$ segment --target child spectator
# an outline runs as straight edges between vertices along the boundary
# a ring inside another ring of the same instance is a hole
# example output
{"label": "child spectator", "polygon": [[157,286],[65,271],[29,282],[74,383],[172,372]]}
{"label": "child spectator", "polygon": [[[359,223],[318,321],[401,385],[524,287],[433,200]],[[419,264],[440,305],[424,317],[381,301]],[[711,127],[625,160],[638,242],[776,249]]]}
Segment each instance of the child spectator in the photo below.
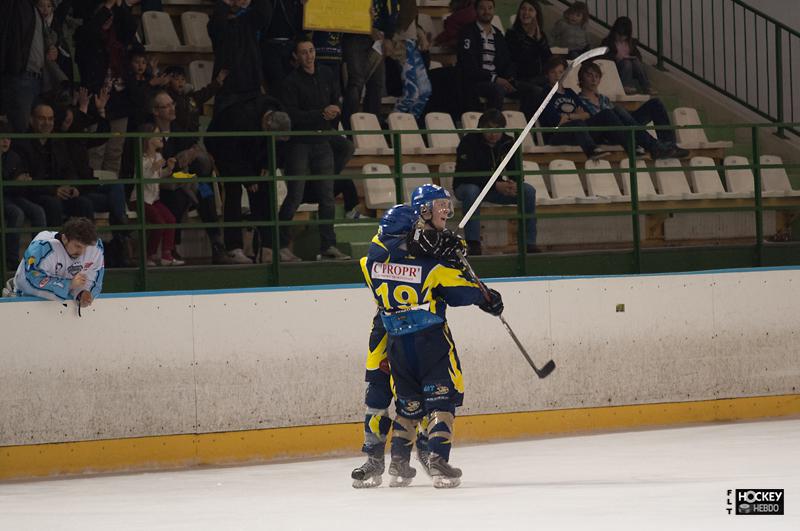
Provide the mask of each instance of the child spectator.
{"label": "child spectator", "polygon": [[[170,266],[182,265],[186,262],[173,257],[175,229],[157,229],[148,231],[147,246],[148,257],[147,266],[163,265]],[[171,176],[176,163],[175,157],[165,161],[160,152],[163,148],[163,139],[159,137],[154,137],[143,140],[143,178],[148,179],[157,179]],[[144,184],[143,189],[143,197],[146,222],[153,224],[175,224],[175,218],[166,205],[160,201],[160,184]],[[159,132],[158,128],[151,124],[144,124],[139,128],[139,132],[152,133]],[[160,243],[161,245],[161,257],[160,262],[156,255]],[[135,190],[131,200],[136,200]]]}
{"label": "child spectator", "polygon": [[434,38],[434,44],[441,47],[448,48],[455,48],[458,43],[458,37],[463,27],[473,23],[477,20],[477,13],[475,7],[475,0],[451,0],[449,7],[451,14],[443,21],[444,30]]}
{"label": "child spectator", "polygon": [[130,106],[128,122],[128,131],[133,132],[138,130],[140,126],[149,120],[148,105],[153,94],[158,89],[166,86],[170,81],[170,76],[165,72],[159,72],[157,59],[153,58],[149,60],[143,51],[136,50],[130,54],[129,67],[125,80]]}
{"label": "child spectator", "polygon": [[543,96],[545,82],[543,74],[543,65],[552,56],[547,38],[542,28],[543,24],[541,9],[537,2],[533,0],[522,0],[519,6],[514,24],[506,33],[506,39],[512,61],[515,67],[515,84],[519,93],[520,101],[520,109],[528,119],[532,116]]}
{"label": "child spectator", "polygon": [[552,33],[553,41],[553,46],[563,47],[569,50],[567,57],[571,59],[576,57],[589,49],[590,44],[586,28],[589,18],[589,13],[587,5],[583,2],[575,2],[563,13],[563,18],[558,20],[554,26]]}
{"label": "child spectator", "polygon": [[652,88],[641,59],[641,54],[638,48],[636,40],[632,36],[632,20],[627,17],[619,17],[614,23],[608,36],[601,43],[609,48],[608,56],[611,60],[615,61],[625,92],[629,94],[640,91],[652,95],[658,94]]}
{"label": "child spectator", "polygon": [[164,74],[168,79],[166,87],[168,93],[174,102],[176,118],[175,122],[183,131],[199,131],[200,127],[199,117],[202,113],[202,105],[215,96],[221,89],[228,75],[228,70],[224,69],[219,70],[216,77],[206,87],[186,93],[186,73],[183,67],[175,65],[165,69]]}

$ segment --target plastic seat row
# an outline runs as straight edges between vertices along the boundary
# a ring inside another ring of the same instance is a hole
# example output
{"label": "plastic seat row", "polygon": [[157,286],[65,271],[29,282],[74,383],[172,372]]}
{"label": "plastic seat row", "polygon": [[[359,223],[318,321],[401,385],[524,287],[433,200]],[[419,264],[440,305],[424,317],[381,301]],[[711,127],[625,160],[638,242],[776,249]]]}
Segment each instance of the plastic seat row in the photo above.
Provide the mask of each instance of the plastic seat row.
{"label": "plastic seat row", "polygon": [[[717,171],[713,159],[706,157],[693,157],[685,168],[678,159],[657,160],[651,169],[644,160],[638,160],[636,178],[639,200],[650,201],[753,198],[754,194],[754,177],[751,169],[735,167],[748,164],[745,157],[731,156],[724,160],[725,169],[723,179]],[[548,187],[542,174],[525,174],[525,181],[537,190],[537,205],[554,205],[628,202],[631,195],[628,159],[621,161],[619,168],[622,191],[609,160],[586,161],[583,169],[591,171],[585,175],[586,187],[585,191],[575,162],[559,159],[551,162],[548,167],[551,172]],[[366,205],[369,209],[386,209],[396,203],[394,180],[390,179],[364,179]],[[763,197],[800,197],[800,190],[793,189],[784,168],[761,168]],[[414,188],[432,180],[428,178],[407,177],[403,179],[406,200]],[[363,174],[391,174],[390,166],[383,164],[368,164],[363,167]],[[429,173],[428,166],[420,163],[403,164],[403,175]],[[781,157],[763,154],[760,159],[761,166],[782,165]],[[455,173],[455,161],[440,164],[438,172],[446,175]],[[540,172],[540,167],[536,162],[524,161],[524,172]],[[442,176],[439,183],[452,192],[453,177]]]}
{"label": "plastic seat row", "polygon": [[211,53],[212,45],[207,29],[209,18],[206,13],[190,11],[182,12],[180,19],[185,43],[181,43],[169,14],[161,11],[146,11],[141,15],[145,44],[145,49],[149,52],[188,52]]}

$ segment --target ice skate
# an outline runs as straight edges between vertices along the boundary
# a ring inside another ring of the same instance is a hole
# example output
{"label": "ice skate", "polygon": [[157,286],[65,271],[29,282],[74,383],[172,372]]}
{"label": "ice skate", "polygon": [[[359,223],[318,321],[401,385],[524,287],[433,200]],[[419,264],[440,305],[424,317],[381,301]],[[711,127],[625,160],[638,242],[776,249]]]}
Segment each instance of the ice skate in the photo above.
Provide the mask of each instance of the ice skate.
{"label": "ice skate", "polygon": [[390,482],[390,487],[405,487],[411,484],[412,480],[416,475],[416,469],[410,466],[409,461],[401,458],[393,458],[389,467],[389,473],[391,477]]}
{"label": "ice skate", "polygon": [[372,488],[380,486],[382,482],[382,475],[385,469],[385,465],[383,456],[377,457],[370,455],[365,463],[352,471],[351,476],[353,480],[353,487],[358,489],[363,488]]}
{"label": "ice skate", "polygon": [[417,450],[417,458],[424,472],[431,478],[430,464],[429,466],[430,451],[426,449],[421,449],[418,445]]}
{"label": "ice skate", "polygon": [[429,460],[430,473],[433,479],[433,484],[435,488],[454,488],[460,486],[461,480],[462,470],[451,466],[445,459],[438,455],[431,453]]}

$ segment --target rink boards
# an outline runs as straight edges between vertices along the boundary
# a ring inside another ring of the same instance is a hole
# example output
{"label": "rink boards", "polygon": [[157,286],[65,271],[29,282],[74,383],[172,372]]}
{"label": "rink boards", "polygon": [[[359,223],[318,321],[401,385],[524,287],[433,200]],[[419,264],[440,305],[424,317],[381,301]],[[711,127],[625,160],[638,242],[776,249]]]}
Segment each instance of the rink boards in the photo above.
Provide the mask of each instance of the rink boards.
{"label": "rink boards", "polygon": [[[362,434],[363,367],[374,304],[365,288],[356,286],[320,287],[105,296],[79,318],[74,308],[44,301],[13,301],[0,304],[3,332],[0,362],[0,479],[65,473],[169,467],[358,452]],[[455,429],[458,443],[602,429],[800,414],[800,355],[797,348],[800,272],[795,268],[626,277],[503,279],[491,283],[504,295],[506,318],[538,364],[554,358],[559,368],[543,381],[534,375],[499,321],[475,308],[450,308],[449,319],[464,371],[467,396]]]}

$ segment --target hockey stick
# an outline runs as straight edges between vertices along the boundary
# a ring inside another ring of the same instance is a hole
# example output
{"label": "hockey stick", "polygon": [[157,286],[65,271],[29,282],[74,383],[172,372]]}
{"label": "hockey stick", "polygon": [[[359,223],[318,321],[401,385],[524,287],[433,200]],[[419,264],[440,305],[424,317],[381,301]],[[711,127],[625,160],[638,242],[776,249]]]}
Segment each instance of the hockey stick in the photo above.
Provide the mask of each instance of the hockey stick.
{"label": "hockey stick", "polygon": [[[500,320],[516,345],[529,364],[540,379],[547,377],[556,367],[554,360],[549,361],[540,369],[536,366],[532,359],[502,314],[498,316]],[[471,266],[461,251],[457,251],[456,253],[460,261],[466,270],[472,277],[478,285],[484,297],[487,302],[491,300],[491,296],[485,284],[479,279]]]}
{"label": "hockey stick", "polygon": [[560,79],[552,88],[523,130],[517,137],[514,143],[499,165],[494,172],[490,179],[463,218],[459,224],[459,228],[463,229],[487,194],[507,165],[516,151],[522,143],[546,107],[557,91],[559,87],[573,69],[580,67],[581,63],[587,60],[606,54],[608,51],[608,47],[598,47],[582,54],[573,60]]}

